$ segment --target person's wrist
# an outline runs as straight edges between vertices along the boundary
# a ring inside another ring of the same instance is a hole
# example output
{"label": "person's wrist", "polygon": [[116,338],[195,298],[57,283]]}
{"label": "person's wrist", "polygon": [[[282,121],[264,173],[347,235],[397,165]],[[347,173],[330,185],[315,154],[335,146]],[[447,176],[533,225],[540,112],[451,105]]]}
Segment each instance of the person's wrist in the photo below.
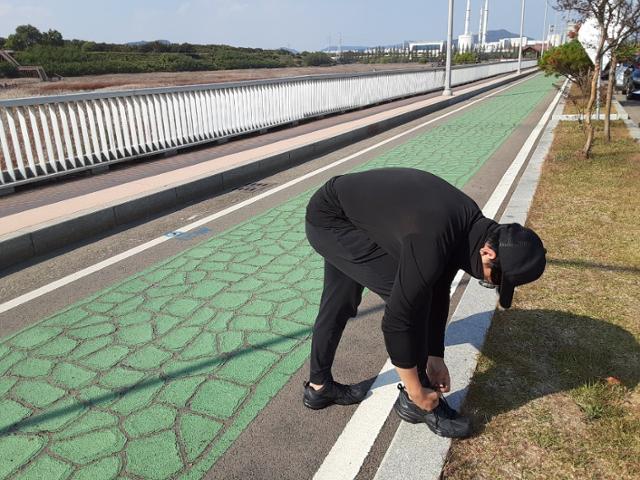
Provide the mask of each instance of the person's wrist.
{"label": "person's wrist", "polygon": [[406,388],[409,396],[412,400],[414,399],[418,399],[418,400],[422,399],[422,398],[424,394],[423,389],[421,386],[417,385],[418,386],[411,387],[407,386]]}
{"label": "person's wrist", "polygon": [[437,407],[439,401],[439,397],[437,392],[431,389],[427,388],[421,388],[416,394],[415,398],[410,396],[411,400],[418,406],[424,410],[430,411]]}

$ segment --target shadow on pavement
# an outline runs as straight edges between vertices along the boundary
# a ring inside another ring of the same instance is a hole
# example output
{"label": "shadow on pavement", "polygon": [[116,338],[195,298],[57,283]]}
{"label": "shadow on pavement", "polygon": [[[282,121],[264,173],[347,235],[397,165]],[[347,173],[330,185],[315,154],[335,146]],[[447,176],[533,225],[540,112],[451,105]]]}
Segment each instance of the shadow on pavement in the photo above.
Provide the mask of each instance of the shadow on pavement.
{"label": "shadow on pavement", "polygon": [[168,374],[158,375],[139,382],[131,386],[93,397],[74,403],[70,405],[32,416],[7,426],[0,430],[0,437],[20,430],[25,428],[34,426],[42,422],[63,416],[101,404],[121,398],[129,394],[159,385],[181,377],[187,376],[210,368],[236,357],[240,357],[260,348],[266,348],[292,339],[301,340],[308,337],[312,332],[312,328],[308,327],[291,332],[286,336],[254,344],[253,346],[237,350],[226,354],[220,355],[196,362],[188,367],[172,371]]}
{"label": "shadow on pavement", "polygon": [[[483,407],[475,417],[480,429],[496,415],[515,409],[539,397],[570,390],[610,376],[617,377],[627,388],[633,388],[640,382],[640,369],[637,362],[640,357],[640,345],[630,332],[620,327],[598,319],[552,310],[512,310],[496,312],[483,352],[492,367],[474,374],[465,409]],[[188,367],[146,379],[132,386],[94,397],[24,419],[0,430],[0,437],[39,423],[121,398],[128,394],[156,386],[174,379],[193,374],[249,353],[257,348],[265,348],[290,340],[307,338],[312,332],[311,326],[291,332],[286,336],[258,343],[253,346],[196,362]],[[447,331],[447,346],[469,343],[479,348],[480,313],[450,324]],[[397,373],[393,369],[380,376],[381,386],[398,382]],[[452,393],[449,397],[452,404],[457,407],[466,389]],[[383,305],[361,310],[359,315],[383,311]],[[377,377],[373,377],[358,383],[370,388]],[[487,390],[496,392],[490,403],[486,401]]]}
{"label": "shadow on pavement", "polygon": [[[133,393],[157,386],[178,378],[194,374],[222,364],[228,360],[248,354],[257,349],[270,347],[293,339],[300,340],[309,337],[312,333],[312,327],[306,327],[289,333],[288,335],[258,343],[248,347],[224,354],[194,362],[188,367],[172,371],[168,374],[154,376],[127,387],[109,392],[109,393],[88,398],[84,400],[78,400],[73,404],[34,415],[0,429],[0,437],[19,431],[23,429],[36,426],[40,423],[64,416],[102,404],[114,401]],[[370,313],[383,312],[384,305],[359,310],[357,317],[350,320],[354,321]],[[369,387],[374,383],[375,377],[363,381],[359,384]]]}

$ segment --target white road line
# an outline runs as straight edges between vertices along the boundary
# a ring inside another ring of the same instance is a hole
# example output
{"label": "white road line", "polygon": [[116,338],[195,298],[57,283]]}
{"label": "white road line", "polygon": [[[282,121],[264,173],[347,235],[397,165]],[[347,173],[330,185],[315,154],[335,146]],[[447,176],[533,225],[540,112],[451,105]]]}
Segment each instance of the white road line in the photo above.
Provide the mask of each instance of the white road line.
{"label": "white road line", "polygon": [[[397,395],[395,384],[399,379],[389,358],[378,375],[372,389],[379,385],[371,396],[366,398],[358,407],[313,478],[317,480],[351,480],[357,475],[390,412]],[[555,97],[505,173],[482,210],[486,217],[494,218],[505,199],[522,166],[529,155],[562,95],[562,89]],[[456,276],[451,291],[452,295],[458,286],[463,274],[460,270]],[[380,377],[386,380],[379,382]]]}
{"label": "white road line", "polygon": [[[449,116],[454,114],[488,98],[492,97],[533,77],[527,77],[522,79],[462,106],[412,128],[341,159],[258,195],[180,228],[175,232],[184,233],[241,209],[324,172],[405,136]],[[6,302],[0,304],[0,313],[8,311],[78,280],[133,256],[171,239],[171,237],[163,236],[159,237],[86,268],[64,277]]]}
{"label": "white road line", "polygon": [[387,418],[397,395],[396,385],[399,378],[390,360],[388,358],[386,363],[370,389],[371,395],[363,402],[359,406],[347,425],[345,431],[352,425],[358,426],[356,435],[341,435],[314,476],[312,480],[330,480],[353,479],[360,470],[363,459],[367,456],[373,442],[368,439],[375,439]]}

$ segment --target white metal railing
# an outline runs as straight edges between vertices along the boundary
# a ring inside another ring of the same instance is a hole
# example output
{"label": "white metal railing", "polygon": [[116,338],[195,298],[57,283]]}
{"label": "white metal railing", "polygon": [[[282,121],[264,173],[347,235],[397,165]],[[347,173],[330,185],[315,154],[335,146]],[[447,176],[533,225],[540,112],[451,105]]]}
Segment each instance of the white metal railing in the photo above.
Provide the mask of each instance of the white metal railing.
{"label": "white metal railing", "polygon": [[[508,73],[517,70],[517,62],[510,62],[504,62],[483,64],[475,65],[471,68],[456,68],[452,69],[452,86],[468,83],[498,75]],[[522,68],[524,69],[536,66],[537,64],[537,60],[528,60],[522,62]]]}
{"label": "white metal railing", "polygon": [[[358,74],[337,74],[218,84],[26,98],[0,101],[0,187],[11,187],[46,177],[55,176],[103,165],[265,129],[297,121],[441,89],[444,83],[444,68],[391,71]],[[517,61],[455,67],[452,73],[452,85],[459,85],[517,70]],[[523,68],[534,67],[537,61],[524,61]]]}

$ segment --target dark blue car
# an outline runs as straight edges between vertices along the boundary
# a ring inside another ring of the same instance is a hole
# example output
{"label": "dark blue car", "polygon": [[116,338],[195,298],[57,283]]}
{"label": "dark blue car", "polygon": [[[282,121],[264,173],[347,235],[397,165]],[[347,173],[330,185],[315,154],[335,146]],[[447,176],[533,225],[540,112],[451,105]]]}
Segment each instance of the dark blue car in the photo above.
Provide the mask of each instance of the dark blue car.
{"label": "dark blue car", "polygon": [[616,87],[620,89],[626,95],[629,100],[637,98],[640,94],[640,54],[632,62],[620,64],[618,66],[616,74]]}
{"label": "dark blue car", "polygon": [[626,81],[624,90],[626,91],[627,99],[635,99],[640,93],[640,68],[633,68],[627,73],[626,77]]}

